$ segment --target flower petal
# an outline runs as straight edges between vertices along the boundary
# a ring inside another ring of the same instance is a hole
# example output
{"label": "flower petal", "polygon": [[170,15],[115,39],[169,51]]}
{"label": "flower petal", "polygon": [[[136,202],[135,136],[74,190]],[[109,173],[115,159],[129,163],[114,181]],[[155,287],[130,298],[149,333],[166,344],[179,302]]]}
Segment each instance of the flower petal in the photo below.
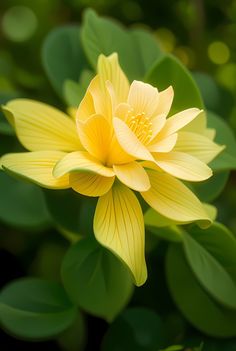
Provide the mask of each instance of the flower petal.
{"label": "flower petal", "polygon": [[147,173],[148,173],[151,185],[151,189],[146,192],[142,192],[141,194],[145,201],[154,209],[162,215],[175,221],[179,222],[183,222],[202,221],[202,225],[209,225],[211,222],[211,220],[205,211],[203,206],[196,196],[181,182],[173,177],[167,174],[158,172],[154,170],[148,170]]}
{"label": "flower petal", "polygon": [[155,88],[149,84],[134,80],[131,85],[130,88],[128,99],[128,103],[133,109],[133,115],[137,115],[143,112],[145,113],[146,117],[154,117],[156,116],[156,112],[159,100],[159,94],[157,88]]}
{"label": "flower petal", "polygon": [[77,121],[78,132],[80,140],[85,149],[92,155],[96,158],[102,162],[106,162],[109,152],[111,142],[112,138],[112,132],[111,127],[109,123],[106,118],[100,115],[94,115],[84,122]]}
{"label": "flower petal", "polygon": [[166,122],[166,118],[164,114],[160,114],[152,119],[151,124],[152,122],[152,135],[150,140],[151,144],[153,139],[154,141],[154,139],[162,129],[164,126]]}
{"label": "flower petal", "polygon": [[110,168],[106,167],[100,162],[92,156],[86,151],[78,151],[76,152],[68,153],[60,160],[56,164],[53,170],[53,174],[56,178],[62,176],[67,173],[76,171],[96,173],[105,177],[114,177],[114,171]]}
{"label": "flower petal", "polygon": [[159,153],[155,155],[155,160],[158,166],[166,172],[176,177],[184,180],[193,181],[202,181],[207,179],[212,176],[212,170],[204,163],[198,159],[188,154],[180,152],[175,152],[174,151],[167,153]]}
{"label": "flower petal", "polygon": [[153,160],[152,156],[148,150],[139,140],[126,124],[125,122],[118,118],[114,118],[113,121],[114,128],[117,139],[123,149],[130,155],[138,159],[145,160]]}
{"label": "flower petal", "polygon": [[75,119],[80,121],[84,121],[93,115],[96,114],[93,98],[90,91],[93,84],[95,84],[96,83],[92,80],[85,94],[85,95],[80,103],[76,113]]}
{"label": "flower petal", "polygon": [[146,172],[141,165],[137,162],[130,162],[130,163],[119,165],[114,165],[113,168],[115,172],[115,173],[119,180],[130,188],[136,191],[145,191],[149,189],[150,188],[150,184],[148,176]]}
{"label": "flower petal", "polygon": [[203,162],[208,163],[212,161],[225,147],[226,146],[221,146],[215,143],[208,138],[199,134],[195,133],[187,132],[182,132],[182,131],[178,133],[178,139],[176,144],[174,150],[178,151],[185,152],[199,159]]}
{"label": "flower petal", "polygon": [[72,172],[74,173],[70,173],[69,178],[70,186],[77,192],[83,195],[94,197],[101,196],[108,192],[114,183],[115,177],[105,177],[98,174],[96,174],[88,172]]}
{"label": "flower petal", "polygon": [[176,133],[174,133],[159,141],[154,144],[148,145],[148,150],[152,152],[170,152],[174,147],[176,143],[178,136],[178,134]]}
{"label": "flower petal", "polygon": [[131,190],[117,182],[107,194],[99,198],[94,219],[94,231],[96,238],[99,242],[117,255],[130,269],[134,277],[136,285],[141,286],[146,280],[147,276],[147,272],[144,253],[144,222],[141,207],[136,197]]}
{"label": "flower petal", "polygon": [[67,154],[63,152],[57,151],[34,151],[36,152],[31,152],[8,154],[4,155],[1,159],[2,168],[12,173],[28,179],[33,182],[47,188],[58,189],[65,189],[70,187],[69,182],[69,178],[67,174],[59,178],[55,178],[52,173],[53,168],[56,163]]}
{"label": "flower petal", "polygon": [[162,139],[166,136],[170,135],[176,132],[181,129],[196,118],[200,113],[202,111],[197,108],[192,108],[185,110],[178,113],[168,118],[165,125],[162,129],[160,133],[158,135],[158,139]]}
{"label": "flower petal", "polygon": [[76,130],[76,125],[72,119],[62,112],[46,104],[26,99],[18,99],[8,102],[7,104],[3,109],[14,116],[14,123],[17,135],[21,143],[30,151],[49,150],[71,151],[81,149],[81,145]]}
{"label": "flower petal", "polygon": [[106,58],[104,55],[100,55],[98,61],[98,72],[100,79],[101,85],[104,90],[106,89],[106,81],[110,81],[113,87],[116,99],[115,103],[118,104],[127,100],[129,89],[129,83],[127,78],[121,68],[119,64],[118,57],[117,53],[114,53]]}
{"label": "flower petal", "polygon": [[169,86],[168,88],[160,92],[159,93],[159,99],[158,106],[156,112],[157,115],[162,114],[163,114],[166,116],[168,115],[169,111],[170,111],[174,96],[174,91],[172,86]]}

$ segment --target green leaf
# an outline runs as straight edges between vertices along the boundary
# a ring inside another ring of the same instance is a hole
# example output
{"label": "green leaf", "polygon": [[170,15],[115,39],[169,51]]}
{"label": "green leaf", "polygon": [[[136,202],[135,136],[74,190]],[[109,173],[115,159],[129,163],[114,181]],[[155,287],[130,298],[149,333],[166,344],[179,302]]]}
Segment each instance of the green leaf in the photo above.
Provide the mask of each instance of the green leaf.
{"label": "green leaf", "polygon": [[48,226],[51,220],[48,212],[46,206],[42,192],[40,188],[33,184],[24,182],[8,176],[7,174],[1,171],[0,174],[0,187],[1,191],[0,202],[0,220],[7,224],[12,226],[25,228],[32,229],[41,229]]}
{"label": "green leaf", "polygon": [[171,241],[178,242],[182,241],[182,237],[181,232],[175,225],[176,223],[173,221],[161,215],[151,208],[150,208],[145,212],[144,219],[145,225],[148,230],[149,231],[158,237],[158,238]]}
{"label": "green leaf", "polygon": [[159,350],[162,351],[179,351],[184,349],[184,347],[180,345],[172,345],[174,346],[170,346],[165,349]]}
{"label": "green leaf", "polygon": [[84,89],[77,83],[71,80],[67,80],[64,82],[63,89],[63,94],[65,98],[67,105],[73,107],[77,107],[82,99],[84,95]]}
{"label": "green leaf", "polygon": [[195,226],[183,232],[183,241],[186,257],[189,264],[197,278],[204,288],[220,303],[229,308],[236,309],[236,240],[232,234],[222,225],[216,223],[204,231]]}
{"label": "green leaf", "polygon": [[[228,309],[219,304],[212,299],[197,281],[186,261],[181,245],[172,244],[169,248],[166,259],[166,268],[168,285],[173,298],[178,307],[191,324],[201,331],[211,336],[220,337],[231,337],[236,336],[236,312]],[[219,279],[216,275],[215,280]]]}
{"label": "green leaf", "polygon": [[62,266],[62,279],[65,288],[73,302],[90,313],[94,315],[102,317],[109,321],[113,319],[122,309],[127,303],[132,294],[133,288],[132,280],[128,271],[118,259],[112,253],[101,247],[92,237],[81,240],[69,249],[64,259]]}
{"label": "green leaf", "polygon": [[216,173],[209,179],[205,181],[197,183],[191,184],[190,188],[192,189],[201,201],[206,202],[211,202],[214,200],[221,194],[224,189],[229,177],[229,171],[224,171],[222,172]]}
{"label": "green leaf", "polygon": [[227,170],[231,170],[236,169],[236,139],[231,129],[226,122],[214,113],[208,111],[208,127],[216,129],[216,134],[215,141],[220,144],[227,146],[220,154],[217,158],[210,163],[210,167],[215,171]]}
{"label": "green leaf", "polygon": [[151,34],[143,30],[135,30],[129,31],[124,29],[121,25],[114,21],[109,19],[97,16],[93,10],[90,9],[85,12],[82,30],[82,41],[86,55],[96,71],[98,57],[100,54],[109,55],[114,52],[118,53],[121,66],[124,70],[130,80],[141,79],[145,74],[150,65],[154,63],[156,59],[160,57],[162,54],[157,42]]}
{"label": "green leaf", "polygon": [[3,289],[0,296],[0,312],[2,325],[11,333],[19,337],[34,339],[34,337],[38,339],[52,337],[58,334],[68,328],[72,324],[76,317],[77,313],[76,309],[69,300],[62,287],[58,284],[38,279],[30,278],[23,278],[12,282]]}
{"label": "green leaf", "polygon": [[105,335],[102,345],[101,351],[148,351],[158,350],[164,347],[165,343],[165,332],[160,318],[154,311],[144,308],[130,308],[122,313],[112,324]]}
{"label": "green leaf", "polygon": [[78,313],[77,317],[73,324],[69,326],[69,328],[60,334],[57,339],[57,342],[62,350],[65,351],[83,351],[86,345],[87,333],[85,322],[83,317],[81,313]]}
{"label": "green leaf", "polygon": [[60,190],[56,191],[52,190],[45,190],[44,191],[47,207],[52,218],[57,226],[61,227],[69,232],[81,235],[87,235],[93,233],[93,217],[97,200],[96,198],[87,197],[83,196],[72,190]]}
{"label": "green leaf", "polygon": [[145,79],[146,81],[156,87],[161,91],[172,85],[174,90],[174,98],[171,111],[172,114],[183,110],[189,108],[196,107],[201,109],[204,108],[203,102],[198,88],[196,84],[188,71],[177,59],[170,55],[166,55],[155,63],[148,72]]}
{"label": "green leaf", "polygon": [[42,56],[44,68],[49,79],[53,87],[60,97],[63,97],[63,85],[66,80],[78,81],[81,73],[84,68],[86,68],[86,61],[80,41],[80,30],[78,26],[74,25],[69,25],[54,29],[52,32],[51,31],[44,42],[42,50]]}

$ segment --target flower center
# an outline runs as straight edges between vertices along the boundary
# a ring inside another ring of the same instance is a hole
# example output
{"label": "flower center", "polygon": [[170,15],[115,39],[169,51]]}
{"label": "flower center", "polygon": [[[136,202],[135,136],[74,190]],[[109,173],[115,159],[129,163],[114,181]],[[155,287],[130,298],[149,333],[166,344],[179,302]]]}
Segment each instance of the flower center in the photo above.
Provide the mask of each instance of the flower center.
{"label": "flower center", "polygon": [[126,123],[136,136],[142,143],[147,144],[150,140],[151,139],[153,130],[152,129],[152,123],[150,120],[150,118],[145,116],[145,112],[142,112],[134,116],[134,112],[132,107],[128,112],[126,118]]}

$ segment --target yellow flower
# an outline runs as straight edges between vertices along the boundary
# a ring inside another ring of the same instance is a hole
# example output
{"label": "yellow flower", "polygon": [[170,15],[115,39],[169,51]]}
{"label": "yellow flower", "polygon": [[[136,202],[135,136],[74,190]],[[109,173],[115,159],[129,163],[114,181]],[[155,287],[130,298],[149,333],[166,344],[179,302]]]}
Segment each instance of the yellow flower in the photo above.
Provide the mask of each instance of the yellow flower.
{"label": "yellow flower", "polygon": [[94,218],[94,232],[98,241],[117,255],[130,269],[138,286],[145,282],[147,275],[144,252],[144,224],[142,210],[133,190],[140,192],[145,201],[164,217],[183,223],[198,221],[204,224],[212,222],[202,204],[192,192],[177,178],[190,181],[201,181],[210,177],[212,173],[207,164],[223,149],[206,136],[213,132],[206,129],[204,115],[198,108],[192,108],[178,113],[168,118],[174,94],[172,86],[161,92],[150,85],[136,80],[130,85],[118,62],[117,53],[107,57],[100,55],[98,62],[98,74],[91,82],[76,114],[76,119],[71,118],[54,108],[39,102],[23,99],[12,100],[3,108],[6,116],[15,129],[20,142],[31,152],[4,155],[1,160],[2,168],[15,174],[20,175],[46,188],[59,189],[72,188],[83,195],[99,197]]}

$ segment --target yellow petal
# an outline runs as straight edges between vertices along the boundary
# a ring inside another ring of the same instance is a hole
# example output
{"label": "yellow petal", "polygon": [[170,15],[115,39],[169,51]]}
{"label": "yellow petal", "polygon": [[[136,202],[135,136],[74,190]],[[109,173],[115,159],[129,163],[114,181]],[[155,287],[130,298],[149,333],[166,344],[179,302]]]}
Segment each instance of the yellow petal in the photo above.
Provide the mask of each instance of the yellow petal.
{"label": "yellow petal", "polygon": [[207,127],[207,122],[206,115],[205,111],[201,110],[197,117],[193,119],[193,120],[183,127],[183,131],[187,131],[196,133],[203,134]]}
{"label": "yellow petal", "polygon": [[174,147],[176,143],[178,136],[178,134],[176,133],[174,133],[159,141],[153,144],[149,145],[148,146],[148,150],[152,152],[170,152]]}
{"label": "yellow petal", "polygon": [[125,122],[118,118],[114,118],[113,121],[114,128],[117,139],[123,149],[130,155],[138,159],[145,160],[153,160],[152,156],[148,150],[139,140],[126,124]]}
{"label": "yellow petal", "polygon": [[100,77],[97,75],[92,79],[84,97],[81,102],[78,109],[76,119],[80,121],[84,121],[90,117],[95,114],[103,115],[106,119],[110,121],[112,116],[112,102],[111,97],[106,85],[102,86],[101,84]]}
{"label": "yellow petal", "polygon": [[162,129],[164,126],[166,122],[166,118],[164,114],[157,115],[159,116],[153,118],[151,122],[152,124],[152,135],[150,140],[151,144],[154,139]]}
{"label": "yellow petal", "polygon": [[71,172],[80,171],[95,173],[101,175],[105,177],[114,177],[114,171],[110,168],[106,167],[100,162],[95,158],[85,151],[78,151],[76,152],[68,153],[61,159],[57,162],[53,170],[53,175],[56,177],[60,177],[67,173]]}
{"label": "yellow petal", "polygon": [[112,132],[111,127],[109,123],[106,118],[100,115],[94,115],[84,122],[77,121],[78,132],[80,140],[85,149],[92,155],[99,160],[104,163],[106,162],[109,152],[111,142],[112,138]]}
{"label": "yellow petal", "polygon": [[74,173],[70,173],[69,178],[70,186],[77,192],[83,195],[94,197],[101,196],[108,192],[114,183],[115,177],[106,177],[96,174],[88,172],[72,172]]}
{"label": "yellow petal", "polygon": [[25,99],[18,99],[8,102],[4,109],[9,113],[11,113],[14,117],[14,123],[17,135],[21,143],[28,149],[32,151],[47,150],[72,151],[81,149],[81,145],[77,133],[75,124],[72,119],[62,112],[46,104],[31,100]]}
{"label": "yellow petal", "polygon": [[97,113],[96,112],[92,95],[90,91],[91,91],[92,87],[96,84],[97,80],[96,76],[91,82],[85,94],[85,95],[80,103],[76,113],[76,120],[83,121],[84,121],[93,115]]}
{"label": "yellow petal", "polygon": [[132,189],[138,191],[145,191],[149,189],[150,188],[150,184],[148,176],[146,172],[141,165],[137,162],[131,162],[131,163],[120,165],[114,165],[113,168],[115,172],[116,175],[120,181]]}
{"label": "yellow petal", "polygon": [[159,99],[158,106],[156,112],[157,115],[162,114],[163,114],[166,116],[168,115],[169,111],[170,111],[174,96],[174,91],[171,85],[168,88],[160,92],[159,93]]}
{"label": "yellow petal", "polygon": [[141,207],[136,197],[131,190],[117,182],[107,194],[99,198],[94,219],[94,231],[96,238],[99,242],[117,255],[129,268],[133,274],[136,285],[140,286],[146,281],[147,275],[144,252],[144,225]]}
{"label": "yellow petal", "polygon": [[39,185],[47,188],[58,189],[65,189],[70,187],[69,182],[69,178],[67,174],[59,178],[55,178],[52,173],[53,168],[58,161],[66,155],[64,152],[56,151],[37,151],[31,152],[9,154],[5,155],[1,159],[2,168],[12,173],[25,178]]}
{"label": "yellow petal", "polygon": [[181,129],[196,118],[199,114],[202,111],[197,108],[191,108],[186,110],[185,110],[178,113],[168,118],[165,125],[162,129],[158,136],[159,139],[163,139],[164,137],[172,134],[176,132]]}
{"label": "yellow petal", "polygon": [[115,110],[114,116],[120,118],[122,120],[126,121],[127,118],[129,114],[129,110],[130,112],[132,108],[131,107],[128,103],[122,103],[118,104]]}
{"label": "yellow petal", "polygon": [[127,100],[129,89],[129,83],[127,78],[121,68],[119,64],[118,57],[117,53],[113,53],[113,54],[107,57],[100,55],[98,61],[98,72],[100,79],[102,89],[106,90],[106,81],[110,81],[114,90],[116,100],[115,103],[118,104]]}
{"label": "yellow petal", "polygon": [[208,163],[212,161],[225,147],[226,146],[221,146],[215,143],[206,137],[196,133],[188,132],[182,132],[182,131],[178,133],[178,139],[176,144],[174,150],[178,151],[185,152],[197,158],[206,163]]}
{"label": "yellow petal", "polygon": [[68,107],[67,110],[68,115],[74,120],[76,119],[77,108],[73,107]]}
{"label": "yellow petal", "polygon": [[209,139],[213,141],[216,135],[216,130],[211,128],[207,128],[203,131],[203,135]]}
{"label": "yellow petal", "polygon": [[207,179],[212,176],[212,170],[204,163],[198,159],[188,154],[180,152],[175,152],[174,151],[167,153],[161,153],[155,154],[155,159],[157,164],[161,169],[175,177],[185,180],[192,181],[202,181]]}
{"label": "yellow petal", "polygon": [[157,88],[155,88],[149,84],[138,81],[133,81],[130,87],[130,89],[128,99],[128,104],[133,108],[133,112],[134,116],[139,114],[143,112],[145,113],[146,117],[155,117],[156,115],[156,111],[158,106],[159,98],[159,94]]}
{"label": "yellow petal", "polygon": [[203,206],[196,196],[181,182],[173,177],[167,174],[158,172],[154,170],[148,170],[147,173],[148,173],[151,185],[151,189],[146,192],[142,192],[141,194],[146,202],[154,209],[162,215],[175,221],[179,222],[183,222],[202,221],[202,225],[208,225],[211,223],[211,219],[208,216]]}

